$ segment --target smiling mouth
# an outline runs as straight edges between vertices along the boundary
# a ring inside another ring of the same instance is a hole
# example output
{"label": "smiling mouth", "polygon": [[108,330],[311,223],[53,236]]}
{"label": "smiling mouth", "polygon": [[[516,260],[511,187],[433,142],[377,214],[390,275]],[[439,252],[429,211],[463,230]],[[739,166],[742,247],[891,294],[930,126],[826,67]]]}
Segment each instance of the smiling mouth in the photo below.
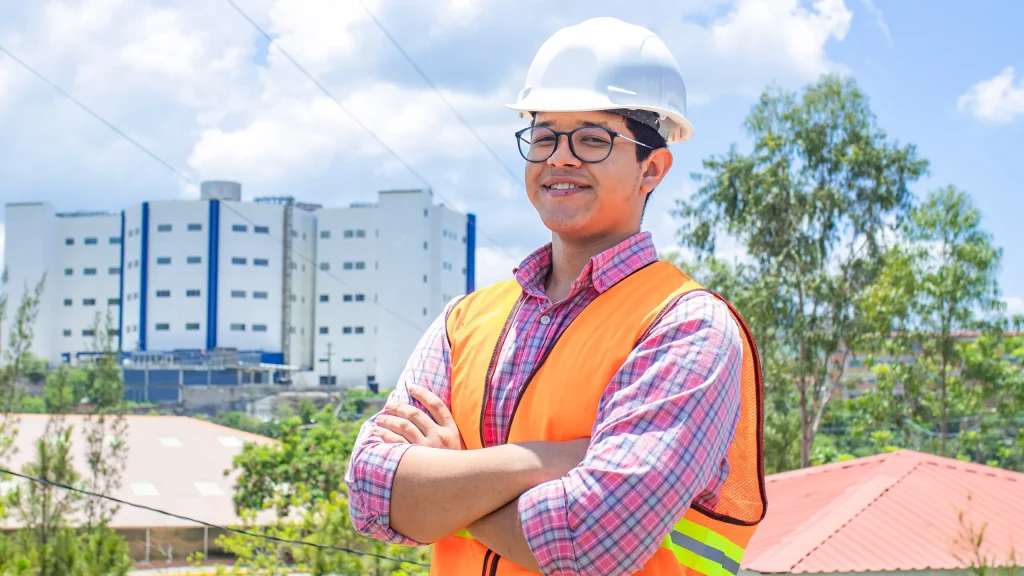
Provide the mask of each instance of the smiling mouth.
{"label": "smiling mouth", "polygon": [[550,186],[543,186],[549,195],[559,197],[572,195],[590,189],[590,187],[586,185],[571,183],[557,183]]}

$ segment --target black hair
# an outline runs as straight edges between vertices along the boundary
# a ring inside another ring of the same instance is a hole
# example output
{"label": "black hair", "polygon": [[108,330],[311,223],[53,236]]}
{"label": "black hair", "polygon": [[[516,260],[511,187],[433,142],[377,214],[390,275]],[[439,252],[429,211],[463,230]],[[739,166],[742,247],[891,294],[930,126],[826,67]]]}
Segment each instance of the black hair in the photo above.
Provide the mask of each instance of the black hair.
{"label": "black hair", "polygon": [[[667,147],[667,143],[664,137],[656,130],[648,125],[628,117],[624,117],[625,124],[634,139],[650,147],[635,145],[637,163],[641,163],[649,157],[653,150]],[[646,210],[647,205],[655,190],[652,190],[645,198],[641,219]]]}

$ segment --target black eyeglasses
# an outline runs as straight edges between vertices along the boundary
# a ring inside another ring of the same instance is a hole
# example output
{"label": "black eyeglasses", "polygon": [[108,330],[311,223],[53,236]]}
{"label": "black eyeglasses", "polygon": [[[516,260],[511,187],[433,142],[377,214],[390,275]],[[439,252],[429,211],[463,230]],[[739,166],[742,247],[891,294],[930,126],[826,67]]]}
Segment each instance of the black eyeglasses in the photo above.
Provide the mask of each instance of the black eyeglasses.
{"label": "black eyeglasses", "polygon": [[596,163],[605,160],[611,153],[615,139],[619,138],[647,148],[653,148],[648,145],[603,127],[602,126],[583,126],[569,132],[559,132],[547,127],[529,127],[515,133],[520,153],[526,161],[537,163],[547,161],[555,152],[563,135],[567,137],[570,149],[573,155],[583,163]]}

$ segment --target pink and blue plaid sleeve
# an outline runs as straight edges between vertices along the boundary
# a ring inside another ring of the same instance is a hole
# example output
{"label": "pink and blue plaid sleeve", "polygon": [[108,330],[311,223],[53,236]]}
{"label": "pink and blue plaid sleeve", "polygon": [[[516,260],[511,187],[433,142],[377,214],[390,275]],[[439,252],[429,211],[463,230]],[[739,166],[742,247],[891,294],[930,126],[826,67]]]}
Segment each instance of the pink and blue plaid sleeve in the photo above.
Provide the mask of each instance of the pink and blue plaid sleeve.
{"label": "pink and blue plaid sleeve", "polygon": [[725,456],[739,416],[742,343],[739,329],[726,306],[711,295],[702,292],[685,295],[661,319],[627,359],[608,386],[602,398],[586,459],[562,479],[539,485],[520,496],[519,513],[525,537],[544,574],[630,574],[640,570],[693,501],[712,501],[729,470]]}
{"label": "pink and blue plaid sleeve", "polygon": [[[369,433],[380,412],[369,418],[362,426],[355,442],[345,478],[348,491],[350,517],[357,532],[363,535],[395,544],[412,545],[421,544],[390,529],[390,503],[392,486],[397,467],[410,444],[387,444]],[[426,387],[446,403],[450,405],[450,352],[446,330],[446,317],[458,298],[448,304],[443,312],[429,327],[415,348],[389,397],[389,402],[413,405],[423,410],[423,406],[408,394],[408,385],[414,384]]]}

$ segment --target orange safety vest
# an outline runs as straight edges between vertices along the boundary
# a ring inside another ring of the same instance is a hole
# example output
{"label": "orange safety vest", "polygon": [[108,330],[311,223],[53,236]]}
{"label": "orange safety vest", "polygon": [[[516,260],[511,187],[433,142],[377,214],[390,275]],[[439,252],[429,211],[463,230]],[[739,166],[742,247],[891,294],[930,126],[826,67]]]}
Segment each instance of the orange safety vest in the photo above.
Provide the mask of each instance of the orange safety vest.
{"label": "orange safety vest", "polygon": [[[650,327],[669,305],[686,293],[704,289],[670,263],[657,262],[635,272],[599,296],[576,317],[538,365],[517,401],[506,443],[533,441],[564,441],[591,436],[603,390]],[[763,466],[763,409],[761,373],[754,340],[738,312],[729,307],[743,334],[741,413],[728,454],[730,469],[717,502],[711,509],[693,504],[665,537],[660,548],[638,574],[658,576],[692,574],[727,576],[737,574],[745,547],[766,512]],[[520,306],[521,287],[514,281],[505,281],[470,294],[455,306],[446,320],[451,349],[451,410],[468,450],[483,448],[481,418],[497,357]],[[433,544],[431,574],[441,576],[500,576],[532,573],[493,553],[463,530]]]}

